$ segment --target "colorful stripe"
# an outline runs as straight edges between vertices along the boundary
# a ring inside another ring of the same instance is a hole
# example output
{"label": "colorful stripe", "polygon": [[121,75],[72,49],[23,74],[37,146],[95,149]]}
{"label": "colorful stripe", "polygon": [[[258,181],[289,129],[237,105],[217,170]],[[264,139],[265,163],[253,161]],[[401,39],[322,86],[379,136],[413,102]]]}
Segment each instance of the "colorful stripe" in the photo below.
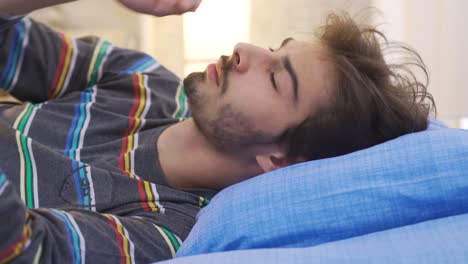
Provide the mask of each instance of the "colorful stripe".
{"label": "colorful stripe", "polygon": [[159,195],[156,189],[156,185],[147,181],[142,181],[144,180],[137,179],[137,185],[140,198],[140,202],[143,210],[146,211],[156,212],[158,211],[162,213],[166,212],[165,211],[164,207],[159,203]]}
{"label": "colorful stripe", "polygon": [[129,122],[122,138],[121,151],[118,159],[119,167],[124,175],[137,179],[137,186],[140,197],[142,207],[144,211],[160,211],[162,207],[158,202],[159,198],[155,187],[151,186],[151,183],[140,180],[135,171],[135,151],[138,145],[139,137],[138,133],[145,124],[145,119],[151,104],[151,93],[148,87],[148,81],[147,76],[139,74],[132,75],[133,83],[133,90],[134,94],[133,103],[128,116]]}
{"label": "colorful stripe", "polygon": [[86,172],[87,180],[89,184],[88,191],[89,189],[89,194],[90,204],[91,208],[89,209],[92,211],[96,211],[96,202],[95,197],[94,184],[91,175],[91,168],[90,166],[86,166]]}
{"label": "colorful stripe", "polygon": [[206,206],[210,203],[210,200],[200,196],[199,199],[199,207],[202,208]]}
{"label": "colorful stripe", "polygon": [[61,48],[60,55],[56,71],[50,88],[48,92],[48,99],[55,98],[60,95],[67,89],[71,76],[73,73],[74,67],[76,62],[77,52],[75,41],[69,37],[63,34],[60,34],[61,44]]}
{"label": "colorful stripe", "polygon": [[147,87],[147,77],[139,74],[132,75],[133,83],[133,90],[134,94],[133,99],[133,103],[128,116],[129,122],[122,138],[121,151],[119,158],[119,168],[124,174],[132,178],[136,178],[135,171],[131,158],[131,154],[136,148],[138,144],[138,133],[142,126],[144,125],[147,112],[151,103],[150,98],[150,93]]}
{"label": "colorful stripe", "polygon": [[77,197],[77,205],[85,209],[95,210],[94,192],[91,175],[87,165],[81,162],[81,150],[83,147],[85,135],[91,118],[90,110],[91,106],[95,103],[97,90],[96,86],[87,89],[80,94],[80,103],[74,105],[74,115],[71,126],[67,135],[66,144],[64,151],[64,155],[70,158],[72,163],[73,175]]}
{"label": "colorful stripe", "polygon": [[6,176],[2,173],[0,171],[0,196],[4,191],[5,189],[8,184],[8,182]]}
{"label": "colorful stripe", "polygon": [[152,57],[146,56],[136,62],[127,69],[123,71],[119,72],[119,75],[128,74],[139,73],[143,73],[155,70],[156,69],[160,66],[160,63],[153,59]]}
{"label": "colorful stripe", "polygon": [[20,238],[14,243],[7,248],[2,252],[0,252],[0,264],[8,263],[15,258],[21,253],[23,249],[26,245],[30,236],[30,229],[25,225],[23,228]]}
{"label": "colorful stripe", "polygon": [[23,19],[23,20],[25,24],[26,31],[22,46],[22,51],[17,65],[18,65],[16,70],[14,76],[12,83],[8,89],[6,90],[9,91],[10,91],[16,86],[23,63],[24,57],[26,52],[25,51],[26,48],[29,43],[29,32],[31,27],[31,23],[30,19],[26,18]]}
{"label": "colorful stripe", "polygon": [[180,238],[179,238],[174,234],[165,228],[161,226],[158,226],[153,224],[153,225],[158,231],[166,242],[169,248],[172,257],[175,257],[175,255],[180,246],[181,242]]}
{"label": "colorful stripe", "polygon": [[17,82],[19,73],[20,73],[24,58],[25,48],[28,44],[29,40],[29,33],[31,25],[31,21],[28,19],[22,19],[15,27],[15,31],[10,48],[8,54],[7,62],[0,77],[0,88],[9,91],[14,88]]}
{"label": "colorful stripe", "polygon": [[165,209],[159,201],[160,199],[159,194],[156,188],[156,184],[150,183],[149,184],[151,188],[151,193],[153,194],[152,199],[148,199],[148,203],[154,203],[154,204],[159,211],[159,212],[163,214],[165,213]]}
{"label": "colorful stripe", "polygon": [[17,130],[16,138],[20,160],[20,196],[22,200],[28,208],[39,208],[38,190],[37,183],[38,183],[37,174],[37,169],[32,148],[32,140],[28,136],[30,127],[38,109],[40,109],[41,105],[27,104],[15,121],[13,128]]}
{"label": "colorful stripe", "polygon": [[121,256],[120,261],[121,264],[126,264],[135,263],[134,254],[135,249],[134,244],[131,240],[128,231],[122,224],[118,218],[112,215],[104,214],[103,216],[107,218],[109,224],[114,232],[118,248]]}
{"label": "colorful stripe", "polygon": [[178,119],[181,121],[187,118],[188,116],[188,109],[189,111],[187,99],[185,94],[185,90],[183,86],[183,85],[182,81],[178,86],[175,99],[176,103],[176,108],[173,114],[173,118]]}
{"label": "colorful stripe", "polygon": [[102,67],[104,64],[108,56],[112,50],[112,47],[109,42],[100,40],[96,46],[93,54],[88,72],[87,77],[88,83],[88,87],[95,85],[102,75]]}
{"label": "colorful stripe", "polygon": [[43,248],[42,243],[41,243],[38,248],[35,255],[33,260],[33,264],[38,264],[40,263],[40,259],[42,255],[42,250]]}
{"label": "colorful stripe", "polygon": [[67,238],[68,246],[69,246],[72,259],[70,263],[74,263],[78,264],[81,263],[85,263],[85,241],[79,228],[75,220],[72,215],[64,211],[59,210],[55,209],[51,209],[51,213],[60,220],[63,224]]}

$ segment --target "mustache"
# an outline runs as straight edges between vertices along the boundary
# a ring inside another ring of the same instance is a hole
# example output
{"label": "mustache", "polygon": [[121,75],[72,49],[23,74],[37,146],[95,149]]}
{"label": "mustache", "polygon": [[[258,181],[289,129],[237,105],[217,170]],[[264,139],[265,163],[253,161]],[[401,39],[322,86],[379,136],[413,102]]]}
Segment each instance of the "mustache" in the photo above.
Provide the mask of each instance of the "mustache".
{"label": "mustache", "polygon": [[228,76],[233,66],[233,56],[227,56],[223,55],[222,57],[221,55],[221,62],[222,78],[221,91],[221,95],[222,95],[227,91],[228,85]]}

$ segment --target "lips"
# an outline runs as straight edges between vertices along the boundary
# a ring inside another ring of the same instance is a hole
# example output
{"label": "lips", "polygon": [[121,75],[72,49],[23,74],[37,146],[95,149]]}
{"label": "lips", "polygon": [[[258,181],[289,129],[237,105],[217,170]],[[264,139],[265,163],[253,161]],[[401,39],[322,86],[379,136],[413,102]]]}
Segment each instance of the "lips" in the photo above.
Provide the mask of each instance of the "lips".
{"label": "lips", "polygon": [[219,75],[216,66],[216,64],[209,64],[207,68],[207,70],[208,78],[218,86],[220,85],[219,82]]}

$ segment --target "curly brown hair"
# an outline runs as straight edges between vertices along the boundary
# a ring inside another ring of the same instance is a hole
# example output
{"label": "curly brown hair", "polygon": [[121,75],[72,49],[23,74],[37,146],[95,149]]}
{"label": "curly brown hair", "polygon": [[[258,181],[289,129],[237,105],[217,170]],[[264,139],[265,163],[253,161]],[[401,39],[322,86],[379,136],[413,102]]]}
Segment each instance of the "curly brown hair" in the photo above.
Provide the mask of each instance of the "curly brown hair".
{"label": "curly brown hair", "polygon": [[[333,69],[332,94],[330,103],[310,116],[299,125],[286,131],[280,138],[280,142],[285,143],[289,147],[288,158],[294,160],[301,157],[307,160],[313,160],[341,155],[369,147],[395,138],[405,134],[425,130],[428,124],[428,117],[431,112],[435,112],[435,105],[433,97],[427,90],[429,77],[425,65],[417,52],[402,43],[389,42],[383,33],[378,30],[373,26],[358,25],[348,13],[339,14],[333,13],[327,16],[326,24],[317,31],[317,38],[325,49]],[[405,61],[391,65],[385,61],[384,54],[397,55]],[[425,82],[418,81],[416,72],[418,68],[423,75]]]}

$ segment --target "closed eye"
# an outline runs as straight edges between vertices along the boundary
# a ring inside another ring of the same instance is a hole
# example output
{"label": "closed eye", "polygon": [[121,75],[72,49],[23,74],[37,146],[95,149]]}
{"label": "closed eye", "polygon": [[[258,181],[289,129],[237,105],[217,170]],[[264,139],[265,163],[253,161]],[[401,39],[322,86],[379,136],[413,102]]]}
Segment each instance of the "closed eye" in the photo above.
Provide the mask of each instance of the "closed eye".
{"label": "closed eye", "polygon": [[278,91],[278,90],[275,79],[274,73],[272,73],[274,72],[270,73],[270,79],[273,86],[276,91]]}
{"label": "closed eye", "polygon": [[[276,84],[274,72],[273,72],[271,73],[270,74],[270,79],[273,86],[276,91],[278,91],[278,89]],[[273,48],[269,47],[268,49],[272,52],[276,51]]]}

